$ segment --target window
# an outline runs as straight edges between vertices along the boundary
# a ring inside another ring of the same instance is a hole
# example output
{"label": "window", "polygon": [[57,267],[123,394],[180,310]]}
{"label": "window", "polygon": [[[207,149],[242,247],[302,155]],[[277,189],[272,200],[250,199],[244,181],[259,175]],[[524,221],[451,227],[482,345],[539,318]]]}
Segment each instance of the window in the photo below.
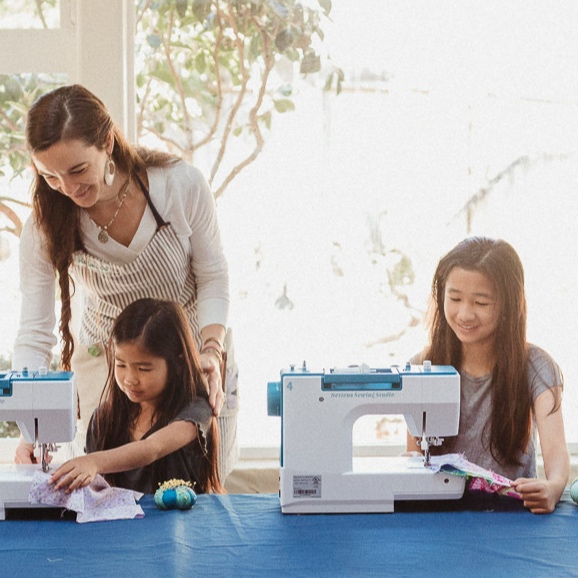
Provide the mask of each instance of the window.
{"label": "window", "polygon": [[[84,83],[106,100],[111,113],[130,135],[135,123],[128,122],[132,116],[127,113],[128,103],[134,102],[134,91],[129,79],[127,59],[123,57],[124,52],[132,49],[133,35],[127,33],[134,28],[134,15],[133,4],[127,0],[104,0],[97,2],[86,2],[82,0],[15,0],[0,5],[0,128],[0,153],[4,161],[15,141],[21,136],[23,120],[21,114],[15,114],[15,107],[28,104],[18,98],[23,87],[43,85],[49,87],[75,81]],[[25,179],[13,179],[14,174],[11,165],[3,162],[0,169],[0,293],[3,297],[0,319],[3,330],[0,336],[0,368],[9,367],[12,347],[19,318],[20,298],[18,287],[18,253],[17,230],[29,213],[27,206],[29,179],[25,173]],[[10,443],[0,445],[0,449],[7,447],[0,458],[11,459],[12,451]],[[3,423],[0,427],[0,436],[5,435],[6,428]],[[115,57],[111,59],[109,51],[114,52]],[[9,435],[13,433],[8,423]]]}
{"label": "window", "polygon": [[[59,0],[40,0],[38,3],[30,0],[11,0],[8,6],[2,8],[2,12],[0,13],[2,29],[22,30],[29,29],[53,29],[60,28],[61,17],[60,4]],[[64,2],[62,8],[68,3]]]}
{"label": "window", "polygon": [[[441,255],[469,233],[506,238],[518,251],[525,266],[529,307],[528,338],[549,351],[562,367],[566,381],[564,407],[568,440],[576,442],[577,376],[573,361],[576,278],[571,264],[578,260],[575,228],[578,132],[578,43],[572,27],[578,20],[578,8],[571,2],[546,3],[456,2],[367,1],[333,4],[333,26],[326,29],[327,50],[347,73],[342,95],[321,94],[302,84],[295,112],[276,120],[261,158],[219,202],[220,219],[230,261],[234,302],[232,317],[242,383],[240,438],[244,445],[268,445],[279,440],[279,418],[266,417],[265,383],[278,378],[280,368],[307,360],[309,367],[319,369],[363,362],[378,366],[404,362],[425,345],[426,335],[420,322],[427,305],[432,273]],[[365,441],[377,426],[370,419],[359,439]],[[404,430],[389,437],[403,444]]]}
{"label": "window", "polygon": [[[239,440],[243,447],[278,447],[280,419],[267,416],[266,385],[291,363],[320,369],[365,362],[375,367],[404,362],[424,345],[427,337],[422,323],[434,268],[441,255],[469,233],[501,237],[512,243],[524,262],[529,308],[528,338],[552,354],[566,374],[565,419],[569,442],[578,442],[575,414],[578,409],[577,371],[573,362],[576,310],[578,242],[575,224],[578,165],[578,41],[575,32],[578,7],[572,0],[503,3],[496,0],[463,3],[455,1],[357,0],[333,3],[332,24],[325,27],[327,51],[347,75],[342,94],[322,93],[303,80],[295,97],[296,111],[275,118],[263,151],[218,201],[219,219],[230,266],[232,297],[231,321],[240,371],[241,403]],[[130,76],[131,63],[119,64],[105,52],[115,45],[120,55],[124,45],[119,40],[131,20],[121,6],[118,13],[121,24],[108,31],[111,43],[93,42],[100,55],[83,56],[87,41],[98,33],[80,28],[80,55],[71,69],[72,77],[101,84],[102,90],[92,87],[121,117],[132,108],[130,88],[107,80],[108,66],[115,78]],[[0,73],[31,71],[28,67],[0,59]],[[364,443],[372,437],[383,424],[369,420],[360,436]],[[403,444],[403,428],[392,427],[386,438]],[[2,310],[2,325],[15,328],[11,307]],[[11,42],[10,49],[16,63],[24,58]],[[96,10],[100,3],[80,3],[84,10]],[[13,340],[4,330],[2,348]],[[116,9],[106,0],[102,10]],[[3,30],[0,47],[7,49]],[[7,261],[0,264],[5,279]],[[129,114],[126,129],[133,131]],[[16,293],[14,282],[7,292]]]}

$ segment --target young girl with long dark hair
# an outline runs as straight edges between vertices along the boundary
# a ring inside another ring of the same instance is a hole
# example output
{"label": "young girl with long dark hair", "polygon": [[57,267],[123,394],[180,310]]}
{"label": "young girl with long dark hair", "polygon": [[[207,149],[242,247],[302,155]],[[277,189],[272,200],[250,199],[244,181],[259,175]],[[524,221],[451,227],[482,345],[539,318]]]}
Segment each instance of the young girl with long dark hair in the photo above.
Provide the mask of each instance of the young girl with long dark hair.
{"label": "young girl with long dark hair", "polygon": [[[459,371],[461,378],[460,423],[458,436],[446,439],[436,453],[464,453],[468,460],[512,479],[514,488],[522,496],[525,506],[535,513],[550,513],[555,507],[568,481],[569,471],[569,456],[565,439],[561,404],[563,381],[559,367],[545,351],[526,341],[526,304],[523,267],[515,250],[506,241],[474,237],[462,241],[439,261],[432,284],[432,313],[429,345],[414,361],[430,360],[433,364],[452,365]],[[540,440],[546,479],[536,479],[536,432]],[[418,450],[415,439],[408,437],[408,450]]]}
{"label": "young girl with long dark hair", "polygon": [[217,464],[218,444],[218,427],[208,400],[208,388],[188,321],[182,307],[174,302],[145,298],[134,302],[125,308],[114,323],[109,350],[109,375],[101,400],[90,421],[87,438],[87,455],[73,458],[56,469],[51,478],[56,488],[69,491],[89,485],[97,474],[102,474],[111,485],[153,494],[160,483],[175,478],[190,482],[198,493],[222,492]]}

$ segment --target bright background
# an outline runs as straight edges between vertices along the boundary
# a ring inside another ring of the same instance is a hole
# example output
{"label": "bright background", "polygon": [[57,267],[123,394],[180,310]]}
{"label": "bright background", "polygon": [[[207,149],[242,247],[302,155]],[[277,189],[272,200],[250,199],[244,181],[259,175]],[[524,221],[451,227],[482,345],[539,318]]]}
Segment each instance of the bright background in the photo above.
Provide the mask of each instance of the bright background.
{"label": "bright background", "polygon": [[[316,369],[365,362],[375,366],[403,363],[426,343],[423,324],[408,326],[425,312],[431,278],[439,257],[469,233],[505,238],[518,250],[526,269],[529,310],[528,338],[548,350],[562,367],[566,379],[565,416],[569,441],[578,442],[578,373],[575,362],[578,281],[576,271],[578,241],[576,232],[578,165],[578,4],[573,0],[496,1],[335,0],[326,33],[325,49],[346,74],[345,91],[338,96],[321,93],[305,80],[297,83],[296,111],[276,117],[261,157],[235,180],[218,203],[219,218],[230,267],[232,298],[231,318],[241,379],[240,443],[246,447],[273,447],[279,444],[279,418],[266,416],[266,382],[278,379],[281,368],[304,362]],[[16,241],[5,238],[0,247],[12,255],[0,264],[1,323],[0,354],[9,354],[18,322],[19,302]],[[403,255],[407,260],[408,283],[397,288],[405,294],[408,307],[392,294],[386,277]],[[391,427],[385,433],[372,422],[364,426],[363,440],[403,442],[403,428]],[[468,226],[463,207],[476,193],[485,193]]]}

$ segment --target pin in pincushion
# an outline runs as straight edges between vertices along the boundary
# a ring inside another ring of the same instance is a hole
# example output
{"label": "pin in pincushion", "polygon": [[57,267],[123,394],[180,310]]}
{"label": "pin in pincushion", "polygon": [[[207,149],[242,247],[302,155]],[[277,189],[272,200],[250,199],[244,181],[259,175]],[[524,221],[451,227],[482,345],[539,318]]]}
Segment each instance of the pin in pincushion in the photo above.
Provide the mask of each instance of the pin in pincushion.
{"label": "pin in pincushion", "polygon": [[192,488],[190,483],[179,479],[172,479],[160,484],[154,495],[154,501],[158,508],[162,510],[175,509],[185,510],[190,509],[194,506],[197,500],[197,496]]}
{"label": "pin in pincushion", "polygon": [[571,484],[570,487],[570,495],[573,501],[578,504],[578,478],[575,478]]}

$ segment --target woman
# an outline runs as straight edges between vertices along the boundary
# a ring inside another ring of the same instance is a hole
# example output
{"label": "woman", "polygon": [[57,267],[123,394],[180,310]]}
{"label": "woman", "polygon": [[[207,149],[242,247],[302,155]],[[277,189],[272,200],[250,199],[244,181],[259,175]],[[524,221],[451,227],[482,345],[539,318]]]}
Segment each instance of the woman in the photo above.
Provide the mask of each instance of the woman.
{"label": "woman", "polygon": [[[49,366],[56,339],[53,333],[54,323],[55,283],[58,279],[61,302],[59,331],[62,342],[61,366],[75,370],[80,400],[80,435],[85,434],[88,420],[97,404],[106,378],[106,361],[103,353],[116,316],[132,301],[146,297],[178,301],[185,309],[199,348],[202,367],[207,374],[210,387],[209,402],[219,419],[221,443],[221,479],[225,479],[236,459],[236,370],[226,329],[229,303],[227,263],[223,253],[213,196],[200,172],[174,156],[131,146],[112,120],[103,103],[83,86],[75,85],[59,88],[39,98],[28,112],[26,137],[35,176],[33,187],[33,213],[25,225],[21,239],[20,264],[22,299],[21,322],[15,345],[13,364],[15,368]],[[225,392],[221,386],[220,366],[227,350],[228,363]],[[80,293],[75,300],[74,329],[72,299],[75,292]]]}

